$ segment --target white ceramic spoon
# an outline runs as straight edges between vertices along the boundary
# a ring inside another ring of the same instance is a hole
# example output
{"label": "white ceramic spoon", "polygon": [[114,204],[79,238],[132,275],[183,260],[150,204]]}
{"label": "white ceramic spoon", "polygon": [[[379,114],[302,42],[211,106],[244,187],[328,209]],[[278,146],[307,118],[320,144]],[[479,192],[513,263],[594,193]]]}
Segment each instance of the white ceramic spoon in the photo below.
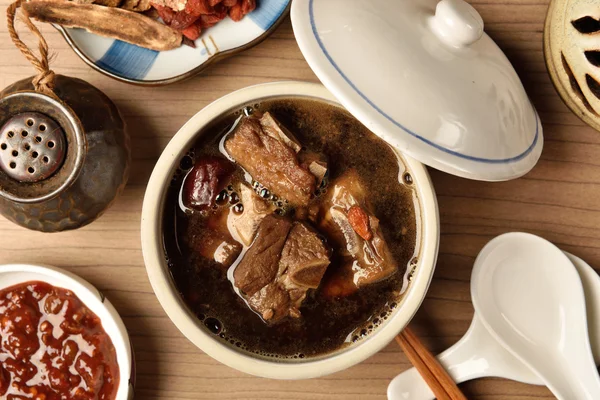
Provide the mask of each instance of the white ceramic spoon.
{"label": "white ceramic spoon", "polygon": [[507,350],[536,373],[557,398],[568,400],[600,400],[600,380],[592,355],[587,327],[587,320],[583,287],[577,271],[567,257],[553,244],[536,236],[523,233],[509,233],[496,238],[486,245],[476,259],[471,280],[471,293],[474,307],[485,327]]}
{"label": "white ceramic spoon", "polygon": [[[464,336],[454,345],[436,357],[447,370],[455,382],[459,383],[474,379],[485,377],[498,377],[542,386],[543,382],[532,371],[505,349],[491,335],[478,319],[475,313],[470,327]],[[571,254],[564,252],[576,268],[580,276],[584,288],[588,321],[588,328],[592,350],[596,364],[600,365],[600,277],[596,271],[583,260]],[[435,396],[415,368],[411,368],[395,377],[388,387],[387,395],[389,400],[433,400]]]}

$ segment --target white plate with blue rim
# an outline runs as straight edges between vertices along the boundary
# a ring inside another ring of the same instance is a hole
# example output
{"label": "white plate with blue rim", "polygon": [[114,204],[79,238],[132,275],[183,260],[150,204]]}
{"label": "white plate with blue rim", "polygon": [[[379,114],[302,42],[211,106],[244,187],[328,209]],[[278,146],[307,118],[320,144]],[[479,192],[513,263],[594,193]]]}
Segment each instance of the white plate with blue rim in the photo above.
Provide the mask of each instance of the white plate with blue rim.
{"label": "white plate with blue rim", "polygon": [[211,28],[204,31],[200,38],[195,41],[196,49],[185,45],[173,50],[160,52],[143,48],[117,40],[92,34],[82,29],[66,28],[55,25],[75,52],[90,66],[100,72],[121,81],[134,84],[153,86],[169,84],[192,77],[214,62],[254,46],[262,41],[275,29],[288,13],[290,0],[258,0],[256,9],[247,15],[239,23],[226,18]]}
{"label": "white plate with blue rim", "polygon": [[295,36],[303,55],[319,79],[350,112],[368,128],[403,153],[439,170],[466,178],[489,181],[501,181],[518,178],[531,170],[536,164],[541,154],[543,143],[542,127],[539,117],[510,61],[484,30],[483,20],[474,8],[462,0],[406,0],[400,1],[378,0],[294,0],[291,9],[291,18]]}

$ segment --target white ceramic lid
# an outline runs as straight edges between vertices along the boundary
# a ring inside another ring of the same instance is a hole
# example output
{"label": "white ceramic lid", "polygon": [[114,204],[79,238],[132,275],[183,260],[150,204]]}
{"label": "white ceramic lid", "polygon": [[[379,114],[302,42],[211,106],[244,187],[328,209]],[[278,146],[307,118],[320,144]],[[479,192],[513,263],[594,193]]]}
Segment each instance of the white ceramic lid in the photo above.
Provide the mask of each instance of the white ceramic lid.
{"label": "white ceramic lid", "polygon": [[402,0],[293,0],[291,14],[294,32],[303,55],[321,81],[351,113],[372,131],[405,153],[432,167],[466,178],[493,181],[513,179],[523,175],[533,168],[540,156],[543,144],[542,127],[538,116],[512,66],[504,54],[483,30],[483,21],[474,8],[462,0]]}

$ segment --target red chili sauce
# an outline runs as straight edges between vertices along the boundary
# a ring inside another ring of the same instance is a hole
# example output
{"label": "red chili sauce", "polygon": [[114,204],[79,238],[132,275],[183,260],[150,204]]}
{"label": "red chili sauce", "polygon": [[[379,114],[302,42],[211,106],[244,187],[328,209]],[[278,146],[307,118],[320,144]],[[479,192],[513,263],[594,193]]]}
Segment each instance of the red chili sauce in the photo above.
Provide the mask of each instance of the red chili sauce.
{"label": "red chili sauce", "polygon": [[70,291],[41,282],[31,281],[0,290],[0,398],[10,400],[24,399],[45,400],[71,400],[96,399],[115,400],[119,382],[119,371],[115,349],[109,337],[103,329],[100,319],[91,311]]}

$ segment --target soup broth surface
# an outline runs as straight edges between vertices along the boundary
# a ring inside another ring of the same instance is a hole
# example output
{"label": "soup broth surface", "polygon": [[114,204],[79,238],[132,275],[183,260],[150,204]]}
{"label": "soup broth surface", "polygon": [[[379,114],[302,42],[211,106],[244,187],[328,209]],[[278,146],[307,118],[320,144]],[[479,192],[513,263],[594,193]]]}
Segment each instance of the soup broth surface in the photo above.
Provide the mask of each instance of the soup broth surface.
{"label": "soup broth surface", "polygon": [[[393,312],[406,285],[408,267],[415,259],[417,224],[415,209],[415,193],[412,181],[404,172],[405,168],[390,147],[344,110],[335,106],[309,100],[292,100],[282,99],[260,103],[246,108],[245,112],[270,112],[280,123],[291,131],[305,148],[328,156],[329,182],[352,167],[357,171],[366,190],[374,214],[379,220],[384,237],[397,264],[397,271],[389,278],[363,287],[347,297],[331,298],[323,295],[319,289],[309,291],[306,299],[302,304],[300,318],[287,318],[274,325],[266,324],[260,316],[250,309],[243,298],[234,290],[230,271],[213,261],[199,255],[191,248],[186,238],[192,236],[205,225],[206,216],[196,213],[184,212],[180,206],[179,198],[186,173],[199,158],[210,156],[226,157],[221,142],[243,110],[235,112],[205,130],[196,144],[182,159],[168,192],[163,217],[165,255],[175,284],[188,307],[203,323],[207,330],[231,346],[268,358],[299,359],[322,356],[364,339]],[[337,252],[334,247],[323,281],[339,267]],[[237,164],[232,180],[252,182],[250,176]],[[319,202],[326,187],[318,192],[311,202]],[[285,209],[286,213],[292,215],[294,211]]]}

